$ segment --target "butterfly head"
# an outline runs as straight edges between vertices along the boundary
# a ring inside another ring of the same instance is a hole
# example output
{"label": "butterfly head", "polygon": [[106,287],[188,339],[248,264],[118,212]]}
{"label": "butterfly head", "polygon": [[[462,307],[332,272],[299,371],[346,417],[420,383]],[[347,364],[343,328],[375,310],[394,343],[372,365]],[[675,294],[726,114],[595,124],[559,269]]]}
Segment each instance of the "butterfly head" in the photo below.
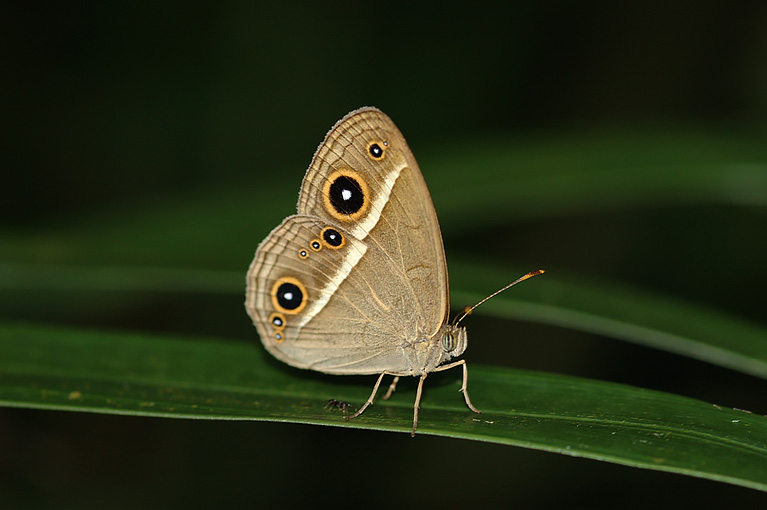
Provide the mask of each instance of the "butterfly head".
{"label": "butterfly head", "polygon": [[439,335],[439,343],[441,350],[440,364],[460,355],[464,352],[467,346],[467,335],[466,328],[449,324],[445,324],[442,328]]}

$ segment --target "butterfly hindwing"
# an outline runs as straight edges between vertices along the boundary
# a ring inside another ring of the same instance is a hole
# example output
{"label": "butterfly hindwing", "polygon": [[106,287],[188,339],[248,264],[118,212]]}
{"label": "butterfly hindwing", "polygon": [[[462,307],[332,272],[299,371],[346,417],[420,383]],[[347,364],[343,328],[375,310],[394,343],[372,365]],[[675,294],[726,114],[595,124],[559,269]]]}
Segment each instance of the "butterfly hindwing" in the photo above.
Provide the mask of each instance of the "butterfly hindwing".
{"label": "butterfly hindwing", "polygon": [[[398,291],[406,282],[396,280],[402,275],[393,267],[394,261],[378,248],[356,238],[340,227],[309,216],[294,215],[288,218],[267,237],[260,248],[248,274],[247,308],[267,349],[279,359],[295,366],[333,373],[372,373],[395,370],[407,371],[407,358],[400,345],[409,333],[410,325],[417,322],[417,303],[413,302],[411,294]],[[389,273],[389,278],[377,277],[382,273]]]}

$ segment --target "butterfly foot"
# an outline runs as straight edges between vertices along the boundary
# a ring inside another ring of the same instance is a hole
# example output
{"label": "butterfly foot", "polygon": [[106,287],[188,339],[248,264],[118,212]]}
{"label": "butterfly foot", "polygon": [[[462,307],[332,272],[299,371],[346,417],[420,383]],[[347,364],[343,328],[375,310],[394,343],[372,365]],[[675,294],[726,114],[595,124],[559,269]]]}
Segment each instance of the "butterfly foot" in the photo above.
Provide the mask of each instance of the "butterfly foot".
{"label": "butterfly foot", "polygon": [[459,391],[463,393],[465,401],[470,410],[478,414],[481,414],[481,411],[475,407],[473,405],[470,400],[469,396],[465,388],[461,388]]}
{"label": "butterfly foot", "polygon": [[344,419],[348,421],[361,415],[367,408],[369,406],[373,404],[373,401],[382,380],[386,374],[385,372],[380,375],[375,384],[373,390],[368,399],[353,415],[344,416]]}
{"label": "butterfly foot", "polygon": [[361,415],[364,410],[370,405],[373,403],[369,401],[368,401],[357,411],[353,414],[349,415],[345,415],[344,418],[347,422],[348,421],[357,417]]}
{"label": "butterfly foot", "polygon": [[400,378],[399,376],[395,376],[386,393],[382,398],[385,400],[388,400],[396,389],[396,386]]}

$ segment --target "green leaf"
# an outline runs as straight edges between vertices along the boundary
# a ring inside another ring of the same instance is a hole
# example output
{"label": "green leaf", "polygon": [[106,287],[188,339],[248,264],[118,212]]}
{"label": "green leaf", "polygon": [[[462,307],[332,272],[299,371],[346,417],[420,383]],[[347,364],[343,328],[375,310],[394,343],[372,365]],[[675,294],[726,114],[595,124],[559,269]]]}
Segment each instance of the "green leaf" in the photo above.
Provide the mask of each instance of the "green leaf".
{"label": "green leaf", "polygon": [[[738,267],[733,283],[760,281],[763,247],[752,242],[763,221],[760,212],[767,201],[767,152],[762,138],[658,131],[654,133],[590,134],[557,138],[488,140],[417,152],[448,241],[453,304],[469,305],[539,264],[540,256],[518,251],[520,244],[545,244],[554,264],[541,265],[548,273],[505,293],[482,306],[477,313],[558,325],[656,347],[765,378],[767,357],[766,327],[718,311],[621,283],[607,283],[585,263],[580,276],[570,272],[568,247],[545,228],[571,219],[585,230],[605,213],[620,212],[600,245],[588,245],[581,255],[611,253],[612,273],[620,278],[648,253],[665,264],[665,253],[694,254],[696,266],[676,276],[678,283],[710,277],[713,268]],[[111,325],[117,316],[121,327],[146,327],[146,317],[178,316],[168,331],[201,331],[199,316],[214,317],[209,331],[230,338],[255,336],[241,308],[244,272],[259,241],[293,208],[302,168],[276,189],[259,183],[234,189],[209,189],[151,200],[142,196],[129,203],[38,226],[0,233],[0,308],[5,318],[25,318],[39,324],[66,320],[68,324]],[[391,401],[375,403],[361,418],[345,423],[339,411],[322,409],[329,397],[360,405],[368,396],[374,377],[334,377],[293,369],[269,357],[257,342],[247,343],[94,332],[8,325],[0,328],[0,399],[5,405],[140,415],[200,418],[272,420],[409,432],[415,383],[404,379]],[[469,358],[469,390],[482,415],[469,412],[458,392],[460,373],[433,374],[426,382],[419,432],[516,445],[654,469],[678,472],[765,490],[765,418],[680,397],[607,383],[479,366]],[[668,240],[656,244],[657,222],[667,225],[666,211],[708,211],[714,222],[697,238],[700,219],[663,231]],[[627,279],[639,280],[656,266],[650,262]],[[477,234],[479,217],[485,236],[465,243],[466,233]],[[487,341],[514,342],[507,335],[495,333]],[[744,304],[754,300],[744,292],[732,292]],[[456,249],[484,259],[458,259]],[[531,233],[520,241],[513,235],[521,230]]]}
{"label": "green leaf", "polygon": [[[0,327],[0,405],[147,416],[280,421],[409,432],[412,416],[413,387],[403,383],[390,401],[379,400],[359,418],[346,422],[337,410],[323,409],[327,399],[334,398],[359,406],[367,397],[374,377],[335,377],[293,369],[270,358],[259,345],[198,339],[120,334],[5,324]],[[767,418],[682,397],[609,383],[469,364],[469,390],[481,416],[467,410],[459,393],[460,373],[435,374],[427,380],[418,433],[465,438],[526,447],[722,481],[767,491]]]}
{"label": "green leaf", "polygon": [[[482,305],[476,313],[493,315],[497,317],[556,325],[615,338],[682,355],[748,374],[767,379],[767,328],[746,320],[677,299],[624,285],[599,282],[595,278],[585,279],[550,271],[544,275],[511,289]],[[99,308],[116,309],[134,292],[139,296],[149,293],[197,293],[241,296],[243,292],[243,274],[234,272],[186,270],[164,268],[116,267],[89,268],[27,264],[0,264],[0,304],[8,309],[19,302],[20,291],[32,293],[36,308],[43,310],[67,310],[71,315],[95,314]],[[479,300],[496,287],[513,280],[522,273],[476,261],[460,259],[451,261],[451,296],[456,309]],[[63,296],[75,295],[91,297],[63,301]]]}

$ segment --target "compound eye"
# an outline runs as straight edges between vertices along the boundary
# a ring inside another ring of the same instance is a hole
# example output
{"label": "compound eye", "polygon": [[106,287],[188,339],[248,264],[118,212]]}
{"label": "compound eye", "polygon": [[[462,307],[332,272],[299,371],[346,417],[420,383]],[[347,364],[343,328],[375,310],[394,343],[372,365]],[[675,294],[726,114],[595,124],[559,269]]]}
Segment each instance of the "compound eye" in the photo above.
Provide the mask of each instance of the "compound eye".
{"label": "compound eye", "polygon": [[450,352],[454,350],[457,346],[455,335],[449,332],[443,335],[442,340],[442,347],[445,352]]}

